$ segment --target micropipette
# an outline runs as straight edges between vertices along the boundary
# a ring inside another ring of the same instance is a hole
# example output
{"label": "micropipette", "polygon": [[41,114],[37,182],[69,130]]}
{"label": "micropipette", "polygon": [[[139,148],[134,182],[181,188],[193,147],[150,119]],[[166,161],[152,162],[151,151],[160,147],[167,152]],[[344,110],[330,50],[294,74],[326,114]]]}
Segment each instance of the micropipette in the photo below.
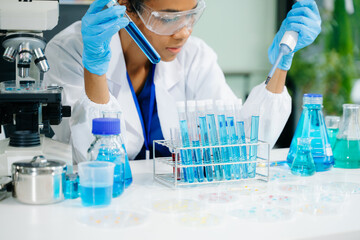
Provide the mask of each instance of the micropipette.
{"label": "micropipette", "polygon": [[[160,56],[154,48],[146,38],[135,24],[127,14],[126,11],[124,15],[129,21],[129,23],[125,28],[125,29],[139,47],[144,53],[150,61],[151,63],[155,64],[159,62],[160,62],[161,58]],[[115,0],[110,0],[107,5],[108,8],[115,6],[120,6],[120,4]]]}
{"label": "micropipette", "polygon": [[[265,84],[269,84],[268,83],[273,76],[274,73],[283,56],[288,54],[292,52],[295,48],[297,44],[298,38],[299,33],[295,31],[286,31],[280,42],[280,46],[278,55],[269,73],[265,82]],[[297,0],[300,1],[302,0]]]}

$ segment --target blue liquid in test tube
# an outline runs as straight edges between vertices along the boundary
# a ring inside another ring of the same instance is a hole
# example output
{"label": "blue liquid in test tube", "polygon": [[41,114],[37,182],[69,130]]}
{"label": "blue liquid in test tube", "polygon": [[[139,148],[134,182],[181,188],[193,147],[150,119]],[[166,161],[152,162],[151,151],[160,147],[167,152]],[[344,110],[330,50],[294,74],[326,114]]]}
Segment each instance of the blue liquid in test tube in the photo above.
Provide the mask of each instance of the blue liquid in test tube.
{"label": "blue liquid in test tube", "polygon": [[[237,129],[237,133],[239,140],[238,140],[240,144],[246,144],[245,133],[244,126],[244,122],[242,121],[237,121],[236,125]],[[242,146],[241,148],[240,146],[240,161],[242,162],[246,162],[247,160],[247,151],[246,146]],[[241,164],[240,168],[241,176],[242,179],[248,178],[248,175],[247,164]]]}
{"label": "blue liquid in test tube", "polygon": [[[226,122],[224,112],[224,102],[221,100],[217,100],[216,102],[218,113],[219,113],[217,117],[218,121],[220,144],[224,146],[228,144],[228,138],[226,126]],[[221,150],[222,162],[227,163],[231,162],[230,155],[230,148],[226,147],[222,147]],[[231,180],[232,178],[231,165],[226,165],[224,166],[225,174],[225,179],[227,180]]]}
{"label": "blue liquid in test tube", "polygon": [[[216,146],[219,144],[215,119],[215,115],[211,112],[213,112],[213,104],[212,100],[208,101],[207,101],[206,105],[207,115],[208,128],[210,135],[211,146]],[[224,177],[223,172],[223,168],[221,165],[217,165],[214,167],[215,173],[215,177],[217,181],[223,180]],[[221,157],[220,148],[216,147],[212,149],[213,153],[214,163],[221,163]]]}
{"label": "blue liquid in test tube", "polygon": [[[160,56],[154,48],[146,38],[135,24],[127,14],[128,13],[125,13],[125,17],[129,20],[129,24],[125,27],[125,29],[139,47],[144,53],[150,61],[151,63],[155,64],[159,62],[160,62],[161,58]],[[115,0],[110,0],[107,5],[108,9],[109,8],[113,6],[120,6],[120,4]]]}
{"label": "blue liquid in test tube", "polygon": [[[206,116],[205,109],[205,101],[202,100],[197,102],[198,113],[199,119],[200,135],[201,143],[203,147],[209,146],[209,136],[207,128]],[[211,155],[210,148],[203,148],[203,162],[206,164],[211,164]],[[208,182],[214,181],[213,180],[213,173],[212,166],[206,166],[205,169],[206,177]]]}
{"label": "blue liquid in test tube", "polygon": [[[250,147],[249,160],[253,162],[248,165],[248,174],[249,178],[254,178],[256,173],[256,169],[257,149],[257,145],[250,145]],[[250,141],[250,143],[255,144],[253,143],[258,143],[258,136],[259,120],[259,116],[252,116],[251,121]]]}
{"label": "blue liquid in test tube", "polygon": [[[192,100],[191,101],[187,101],[187,110],[189,123],[189,127],[190,135],[192,143],[192,147],[200,147],[199,133],[198,128],[197,116],[196,107],[196,102]],[[193,149],[193,162],[197,165],[201,165],[202,163],[201,149],[200,148],[197,148]],[[195,175],[199,183],[204,181],[204,171],[203,167],[196,167],[195,170]]]}
{"label": "blue liquid in test tube", "polygon": [[[179,114],[180,122],[180,131],[181,137],[183,148],[190,147],[190,141],[189,137],[188,128],[186,117],[185,106],[185,102],[177,102],[177,109]],[[182,150],[181,153],[181,160],[183,165],[191,165],[193,164],[192,159],[192,153],[191,149],[187,149],[189,150]],[[184,180],[186,175],[186,180],[190,183],[194,183],[194,171],[193,167],[185,167],[184,174]]]}
{"label": "blue liquid in test tube", "polygon": [[[238,144],[238,138],[236,134],[234,119],[234,117],[227,117],[227,122],[229,138],[231,144]],[[231,150],[233,162],[240,162],[240,147],[232,147]],[[234,176],[236,179],[240,179],[241,178],[240,169],[240,164],[235,164],[237,165],[233,165],[233,170]]]}

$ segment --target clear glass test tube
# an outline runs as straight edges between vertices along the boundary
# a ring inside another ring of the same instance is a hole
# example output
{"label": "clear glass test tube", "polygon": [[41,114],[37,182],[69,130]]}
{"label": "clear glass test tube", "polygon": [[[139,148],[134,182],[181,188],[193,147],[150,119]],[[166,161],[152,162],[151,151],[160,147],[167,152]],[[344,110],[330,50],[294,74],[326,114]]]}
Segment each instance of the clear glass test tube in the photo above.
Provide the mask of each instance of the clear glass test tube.
{"label": "clear glass test tube", "polygon": [[[228,134],[228,139],[230,144],[238,144],[238,137],[236,134],[235,122],[234,113],[234,108],[233,101],[226,101],[225,103],[226,117],[227,130]],[[229,150],[229,154],[230,152],[232,162],[240,162],[240,147],[230,147]],[[232,165],[232,172],[234,176],[235,179],[239,179],[241,178],[240,169],[240,164],[235,164],[237,165]]]}
{"label": "clear glass test tube", "polygon": [[[129,19],[129,23],[125,28],[125,29],[139,47],[144,53],[150,61],[151,63],[155,64],[159,62],[160,62],[161,58],[160,56],[154,48],[139,29],[136,25],[127,14],[128,13],[125,13],[125,17]],[[119,6],[120,4],[115,0],[110,0],[107,5],[108,8],[115,6]]]}
{"label": "clear glass test tube", "polygon": [[[198,116],[199,120],[200,134],[201,143],[203,147],[209,146],[209,135],[207,127],[206,115],[205,108],[205,102],[206,101],[202,100],[197,102]],[[210,164],[212,163],[211,159],[211,155],[210,148],[203,148],[203,162],[206,164]],[[207,166],[206,165],[205,170],[206,177],[209,182],[213,181],[213,171],[212,166]]]}
{"label": "clear glass test tube", "polygon": [[[218,127],[220,143],[223,146],[228,145],[228,137],[226,125],[225,110],[224,100],[218,100],[216,101],[217,113]],[[230,148],[228,147],[222,147],[221,150],[222,162],[227,163],[231,162],[232,161],[230,153]],[[225,165],[224,167],[225,175],[225,179],[227,180],[232,180],[231,165]]]}
{"label": "clear glass test tube", "polygon": [[[253,162],[249,164],[248,165],[248,177],[250,178],[254,178],[256,174],[256,170],[257,150],[257,146],[255,145],[250,145],[249,161]],[[258,136],[259,120],[259,116],[252,116],[251,121],[250,141],[251,144],[255,144],[258,143]]]}
{"label": "clear glass test tube", "polygon": [[[206,100],[207,121],[208,125],[208,129],[210,134],[210,138],[211,146],[218,146],[219,142],[217,132],[216,124],[213,106],[213,100]],[[217,181],[223,180],[224,176],[223,171],[223,166],[219,165],[215,165],[214,167],[215,173],[215,177]],[[221,163],[222,161],[221,156],[221,152],[219,147],[216,147],[212,148],[214,163]]]}
{"label": "clear glass test tube", "polygon": [[[189,122],[189,129],[192,147],[200,147],[200,143],[198,127],[197,118],[196,106],[196,102],[192,100],[191,101],[187,101],[187,114]],[[198,148],[197,149],[193,149],[193,162],[198,165],[202,164],[202,159],[201,150],[202,149]],[[203,167],[196,167],[195,169],[196,173],[196,177],[199,182],[203,182],[204,180],[204,172]]]}
{"label": "clear glass test tube", "polygon": [[[188,125],[186,117],[185,102],[181,101],[177,103],[177,108],[179,116],[180,126],[180,131],[182,143],[183,148],[190,147],[190,142],[188,129]],[[192,153],[191,149],[187,149],[189,150],[181,150],[180,152],[183,166],[184,165],[193,165],[192,157]],[[193,167],[185,167],[184,174],[184,178],[187,182],[191,183],[194,182],[194,171]]]}
{"label": "clear glass test tube", "polygon": [[[234,106],[235,104],[236,124],[236,128],[238,139],[238,143],[241,144],[246,144],[245,130],[244,127],[244,121],[241,120],[240,111],[241,113],[242,104],[242,100],[240,99],[236,101],[235,102]],[[247,151],[246,146],[241,146],[240,149],[240,162],[246,162],[247,160]],[[245,178],[244,179],[248,177],[247,164],[243,163],[244,164],[240,164],[240,172],[241,178]]]}

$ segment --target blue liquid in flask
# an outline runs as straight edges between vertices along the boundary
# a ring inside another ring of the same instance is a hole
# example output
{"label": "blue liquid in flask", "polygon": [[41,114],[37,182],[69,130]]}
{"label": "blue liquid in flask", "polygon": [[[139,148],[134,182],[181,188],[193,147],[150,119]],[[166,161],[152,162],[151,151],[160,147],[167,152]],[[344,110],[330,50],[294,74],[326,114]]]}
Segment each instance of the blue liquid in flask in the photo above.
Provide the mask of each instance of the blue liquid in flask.
{"label": "blue liquid in flask", "polygon": [[311,154],[314,160],[315,166],[317,172],[330,170],[334,164],[334,160],[332,151],[323,115],[322,110],[322,95],[318,94],[304,94],[303,99],[303,110],[294,135],[290,146],[290,150],[287,159],[287,164],[291,167],[293,161],[296,155],[298,141],[297,143],[298,138],[311,138]]}
{"label": "blue liquid in flask", "polygon": [[315,166],[313,158],[311,152],[310,148],[311,149],[310,145],[311,143],[311,139],[309,138],[298,138],[298,142],[296,155],[291,167],[291,170],[292,174],[302,176],[310,176],[314,174],[315,172]]}

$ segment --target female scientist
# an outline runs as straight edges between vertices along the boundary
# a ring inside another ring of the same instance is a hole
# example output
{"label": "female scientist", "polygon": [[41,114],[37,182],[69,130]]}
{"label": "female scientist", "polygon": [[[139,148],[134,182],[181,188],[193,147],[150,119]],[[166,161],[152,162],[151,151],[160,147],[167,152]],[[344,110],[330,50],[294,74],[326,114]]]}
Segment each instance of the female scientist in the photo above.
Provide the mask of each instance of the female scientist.
{"label": "female scientist", "polygon": [[[178,127],[177,101],[208,99],[235,99],[236,97],[227,84],[217,61],[217,57],[213,50],[200,39],[190,36],[194,25],[205,9],[204,0],[119,0],[120,5],[103,10],[109,0],[94,0],[81,22],[76,22],[60,33],[49,42],[46,52],[51,69],[43,81],[47,84],[57,84],[63,87],[63,104],[72,106],[72,119],[54,127],[56,140],[72,143],[74,160],[77,162],[85,160],[87,150],[93,138],[91,132],[92,119],[101,116],[101,111],[121,111],[123,117],[122,128],[129,159],[144,159],[146,150],[152,151],[152,140],[170,139],[170,128]],[[290,69],[293,53],[284,57],[269,84],[260,84],[252,90],[242,109],[241,114],[247,126],[253,114],[260,113],[259,139],[267,141],[273,146],[280,134],[291,111],[291,99],[284,85],[287,72]],[[278,52],[279,43],[285,31],[290,30],[299,32],[299,38],[295,51],[312,43],[321,31],[318,8],[313,0],[304,0],[295,4],[288,14],[268,51],[270,62],[273,62]],[[162,61],[155,65],[152,64],[124,29],[128,21],[124,16],[125,10],[160,55]],[[166,155],[170,152],[164,151],[160,154]]]}

